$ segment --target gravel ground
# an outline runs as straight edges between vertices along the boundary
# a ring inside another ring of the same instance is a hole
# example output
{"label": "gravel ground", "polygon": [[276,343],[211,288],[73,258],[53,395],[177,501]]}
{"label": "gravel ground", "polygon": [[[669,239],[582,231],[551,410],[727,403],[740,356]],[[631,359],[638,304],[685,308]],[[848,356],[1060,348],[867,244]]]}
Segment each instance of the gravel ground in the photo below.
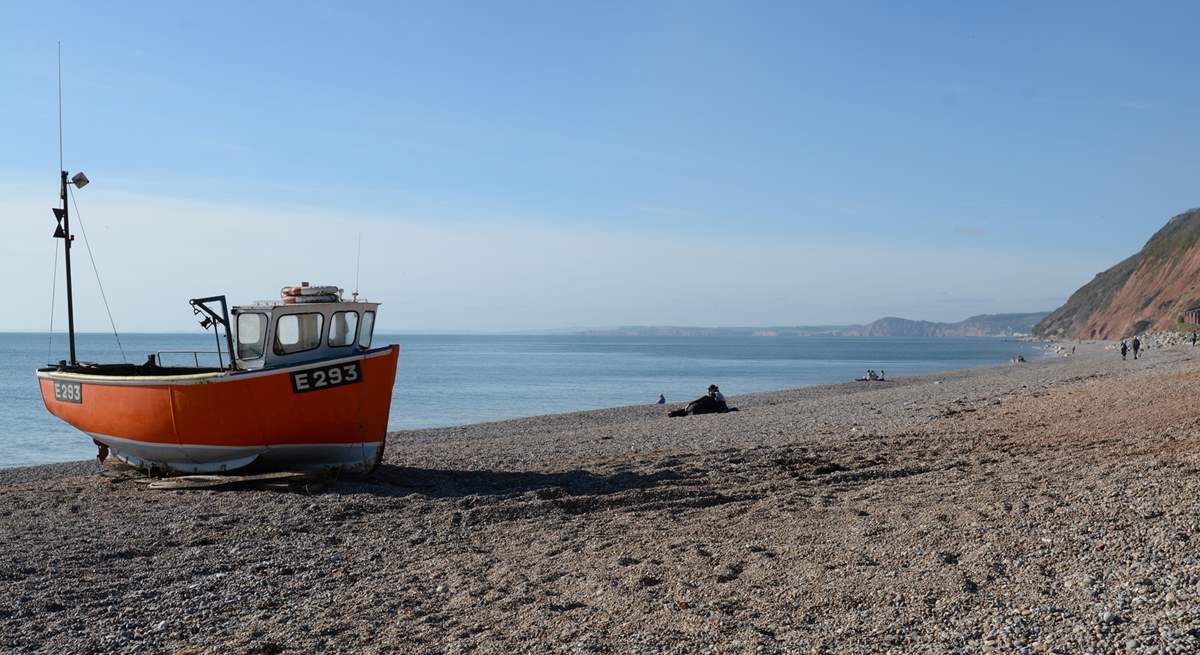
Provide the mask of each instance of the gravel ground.
{"label": "gravel ground", "polygon": [[1075,357],[875,383],[852,383],[730,398],[744,410],[736,414],[668,419],[660,407],[630,407],[391,435],[385,465],[367,479],[343,479],[323,492],[227,491],[154,491],[84,463],[0,471],[0,651],[67,653],[502,653],[525,652],[616,653],[987,653],[1192,653],[1200,651],[1200,453],[1200,420],[1194,399],[1200,349],[1157,349],[1135,363],[1089,343]]}

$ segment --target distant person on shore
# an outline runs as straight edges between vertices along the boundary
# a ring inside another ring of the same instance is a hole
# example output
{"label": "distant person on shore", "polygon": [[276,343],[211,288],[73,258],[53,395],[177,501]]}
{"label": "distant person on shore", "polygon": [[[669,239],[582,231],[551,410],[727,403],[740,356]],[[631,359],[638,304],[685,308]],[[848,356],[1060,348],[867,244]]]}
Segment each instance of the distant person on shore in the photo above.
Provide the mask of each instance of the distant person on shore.
{"label": "distant person on shore", "polygon": [[1197,342],[1197,333],[1194,329],[1190,334],[1190,336],[1192,347],[1195,347]]}
{"label": "distant person on shore", "polygon": [[665,395],[664,395],[660,393],[660,394],[656,403],[657,404],[661,405],[666,403]]}
{"label": "distant person on shore", "polygon": [[1126,340],[1122,339],[1120,343],[1120,352],[1123,360],[1125,360],[1127,355],[1128,346]]}
{"label": "distant person on shore", "polygon": [[885,375],[885,371],[881,369],[879,373],[878,380],[881,381],[886,381]]}
{"label": "distant person on shore", "polygon": [[1073,356],[1075,353],[1076,349],[1076,345],[1072,345],[1071,350],[1071,355]]}
{"label": "distant person on shore", "polygon": [[689,403],[686,407],[669,412],[668,416],[673,417],[717,413],[725,413],[738,411],[737,407],[729,408],[717,385],[710,385],[707,394]]}
{"label": "distant person on shore", "polygon": [[1132,343],[1132,349],[1135,360],[1138,359],[1139,353],[1141,347],[1141,343],[1138,337],[1134,337]]}

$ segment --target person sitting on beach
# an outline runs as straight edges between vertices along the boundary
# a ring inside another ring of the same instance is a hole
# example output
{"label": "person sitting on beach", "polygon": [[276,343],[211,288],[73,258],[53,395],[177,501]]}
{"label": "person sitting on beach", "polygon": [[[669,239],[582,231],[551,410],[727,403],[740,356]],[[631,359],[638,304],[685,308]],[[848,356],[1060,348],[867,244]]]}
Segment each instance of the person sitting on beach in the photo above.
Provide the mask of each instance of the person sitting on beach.
{"label": "person sitting on beach", "polygon": [[885,371],[881,369],[880,373],[879,371],[878,381],[886,381],[885,378]]}
{"label": "person sitting on beach", "polygon": [[715,413],[727,413],[739,410],[735,408],[730,408],[716,385],[710,385],[707,394],[689,403],[686,407],[669,412],[667,416],[674,417]]}
{"label": "person sitting on beach", "polygon": [[720,391],[718,386],[714,384],[709,386],[708,392],[719,404],[727,406],[726,400],[724,396]]}
{"label": "person sitting on beach", "polygon": [[665,395],[664,395],[660,393],[659,397],[656,403],[657,404],[661,405],[666,403]]}
{"label": "person sitting on beach", "polygon": [[873,370],[868,370],[868,381],[878,381],[879,377],[877,373]]}

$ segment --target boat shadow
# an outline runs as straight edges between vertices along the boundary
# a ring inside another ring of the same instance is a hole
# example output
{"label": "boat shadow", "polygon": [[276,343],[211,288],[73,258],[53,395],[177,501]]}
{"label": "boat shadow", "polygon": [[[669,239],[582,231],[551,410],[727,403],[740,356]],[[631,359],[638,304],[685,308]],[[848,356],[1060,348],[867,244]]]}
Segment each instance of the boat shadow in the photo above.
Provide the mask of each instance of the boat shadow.
{"label": "boat shadow", "polygon": [[590,496],[619,493],[627,490],[653,487],[665,482],[676,481],[686,477],[678,471],[665,469],[647,473],[620,471],[609,474],[601,474],[583,470],[556,472],[430,469],[381,464],[373,473],[356,481],[342,480],[339,484],[345,491],[387,496],[402,496],[414,494],[436,498],[449,498],[471,496],[510,496],[533,492],[550,497],[567,496]]}

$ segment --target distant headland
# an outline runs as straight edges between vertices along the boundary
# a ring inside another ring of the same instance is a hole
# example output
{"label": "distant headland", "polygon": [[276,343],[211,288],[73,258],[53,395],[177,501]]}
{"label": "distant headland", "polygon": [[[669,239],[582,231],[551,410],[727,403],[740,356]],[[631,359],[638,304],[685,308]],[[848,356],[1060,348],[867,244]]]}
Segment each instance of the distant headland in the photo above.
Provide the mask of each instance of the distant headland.
{"label": "distant headland", "polygon": [[954,323],[914,320],[895,317],[885,317],[864,325],[735,327],[628,326],[564,330],[559,333],[586,336],[659,337],[711,337],[734,336],[784,337],[839,336],[904,337],[1021,336],[1030,334],[1036,324],[1047,316],[1049,312],[976,315]]}

